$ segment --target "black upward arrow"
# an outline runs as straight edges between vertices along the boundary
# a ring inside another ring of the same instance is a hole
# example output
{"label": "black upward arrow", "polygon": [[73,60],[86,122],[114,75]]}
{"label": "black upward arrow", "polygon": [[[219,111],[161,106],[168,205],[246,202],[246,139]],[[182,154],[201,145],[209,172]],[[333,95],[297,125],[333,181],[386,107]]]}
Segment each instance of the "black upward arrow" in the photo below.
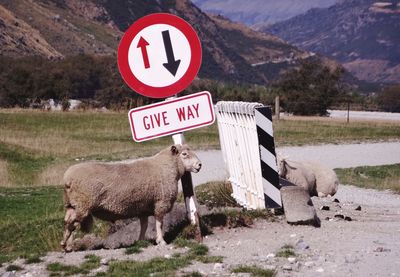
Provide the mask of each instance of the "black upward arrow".
{"label": "black upward arrow", "polygon": [[174,54],[170,37],[169,30],[165,30],[167,31],[163,31],[162,33],[164,44],[165,49],[167,57],[167,63],[163,63],[163,66],[174,76],[175,76],[181,61],[182,60],[175,60]]}

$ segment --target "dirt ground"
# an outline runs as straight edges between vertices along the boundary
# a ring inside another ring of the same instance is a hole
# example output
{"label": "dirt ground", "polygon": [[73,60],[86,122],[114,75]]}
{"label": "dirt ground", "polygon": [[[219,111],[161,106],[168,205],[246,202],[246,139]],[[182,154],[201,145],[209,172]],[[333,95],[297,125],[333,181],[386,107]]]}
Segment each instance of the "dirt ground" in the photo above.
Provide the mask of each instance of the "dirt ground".
{"label": "dirt ground", "polygon": [[[196,271],[205,276],[248,276],[244,274],[232,274],[231,269],[239,265],[255,265],[262,268],[272,269],[276,271],[278,276],[400,276],[400,196],[389,192],[363,189],[351,186],[341,185],[336,197],[323,199],[313,198],[313,202],[317,210],[318,215],[321,220],[321,227],[317,228],[309,226],[293,226],[286,223],[283,215],[276,222],[258,221],[250,228],[222,229],[214,229],[214,233],[204,238],[204,243],[210,248],[210,255],[219,255],[224,257],[223,263],[210,264],[194,263],[190,266],[181,270],[179,274]],[[102,265],[91,273],[107,270],[107,264],[110,259],[126,260],[147,260],[154,257],[169,257],[174,253],[182,250],[176,249],[171,245],[165,246],[151,246],[139,254],[125,255],[124,249],[87,251],[64,254],[56,252],[49,253],[40,264],[25,265],[21,259],[13,263],[20,264],[25,270],[14,273],[5,273],[5,264],[0,270],[0,276],[46,276],[50,274],[45,270],[46,264],[53,262],[78,265],[84,260],[84,256],[88,254],[94,254],[102,258]],[[294,258],[275,257],[275,254],[285,245],[292,245],[296,254]],[[321,206],[327,206],[330,210],[321,210]],[[340,201],[334,203],[335,198]],[[345,216],[347,220],[340,218]]]}

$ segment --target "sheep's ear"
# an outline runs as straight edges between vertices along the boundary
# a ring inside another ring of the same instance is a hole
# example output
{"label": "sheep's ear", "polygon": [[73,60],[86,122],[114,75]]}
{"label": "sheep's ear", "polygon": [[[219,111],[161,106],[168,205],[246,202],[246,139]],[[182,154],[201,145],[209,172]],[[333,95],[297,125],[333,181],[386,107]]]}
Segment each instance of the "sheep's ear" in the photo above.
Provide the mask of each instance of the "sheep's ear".
{"label": "sheep's ear", "polygon": [[284,166],[288,169],[293,169],[293,170],[297,169],[297,168],[291,165],[290,166],[286,160],[284,160]]}
{"label": "sheep's ear", "polygon": [[179,150],[176,145],[172,145],[171,148],[171,152],[173,155],[177,155],[179,152]]}

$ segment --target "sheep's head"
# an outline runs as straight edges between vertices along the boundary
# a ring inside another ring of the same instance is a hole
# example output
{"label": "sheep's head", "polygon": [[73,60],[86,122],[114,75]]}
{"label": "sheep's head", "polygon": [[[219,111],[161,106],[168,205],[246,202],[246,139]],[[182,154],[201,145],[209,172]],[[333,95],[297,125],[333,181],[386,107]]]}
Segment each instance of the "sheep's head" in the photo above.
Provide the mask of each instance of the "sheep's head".
{"label": "sheep's head", "polygon": [[281,157],[278,157],[277,161],[278,171],[279,176],[285,178],[287,173],[287,171],[286,164],[287,164],[285,159]]}
{"label": "sheep's head", "polygon": [[187,145],[175,145],[171,146],[171,151],[173,155],[178,155],[184,166],[186,172],[187,171],[196,173],[200,171],[202,165],[196,154],[192,151],[190,149]]}

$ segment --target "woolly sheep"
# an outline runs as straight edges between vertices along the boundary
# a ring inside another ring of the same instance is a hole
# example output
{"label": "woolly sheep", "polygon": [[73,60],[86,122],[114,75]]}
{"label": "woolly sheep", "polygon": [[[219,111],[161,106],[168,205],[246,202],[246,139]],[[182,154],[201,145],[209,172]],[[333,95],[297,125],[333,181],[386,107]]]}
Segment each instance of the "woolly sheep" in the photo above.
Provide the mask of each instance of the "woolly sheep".
{"label": "woolly sheep", "polygon": [[296,185],[302,187],[309,192],[310,196],[316,195],[316,177],[312,171],[301,164],[297,162],[291,161],[290,162],[285,158],[278,156],[278,170],[279,176],[286,179]]}
{"label": "woolly sheep", "polygon": [[129,164],[84,163],[71,166],[65,173],[63,178],[64,190],[64,202],[66,209],[64,221],[64,234],[61,244],[65,251],[71,251],[70,246],[73,240],[73,233],[78,225],[83,232],[88,232],[92,226],[93,216],[100,219],[113,222],[120,219],[139,217],[141,226],[139,239],[144,239],[147,227],[148,217],[154,215],[156,220],[157,244],[165,244],[162,232],[163,217],[170,211],[177,197],[178,189],[178,182],[186,171],[199,172],[201,163],[197,156],[191,151],[187,145],[172,145],[152,157],[139,160]]}
{"label": "woolly sheep", "polygon": [[338,189],[339,181],[337,176],[333,169],[327,167],[316,162],[307,161],[302,164],[313,172],[316,178],[316,190],[318,197],[324,197],[331,196],[335,195]]}
{"label": "woolly sheep", "polygon": [[333,196],[337,191],[339,182],[336,173],[331,169],[316,162],[306,161],[302,162],[294,161],[290,161],[286,158],[278,155],[278,172],[281,177],[285,178],[291,182],[308,190],[311,196],[325,197],[329,196]]}

